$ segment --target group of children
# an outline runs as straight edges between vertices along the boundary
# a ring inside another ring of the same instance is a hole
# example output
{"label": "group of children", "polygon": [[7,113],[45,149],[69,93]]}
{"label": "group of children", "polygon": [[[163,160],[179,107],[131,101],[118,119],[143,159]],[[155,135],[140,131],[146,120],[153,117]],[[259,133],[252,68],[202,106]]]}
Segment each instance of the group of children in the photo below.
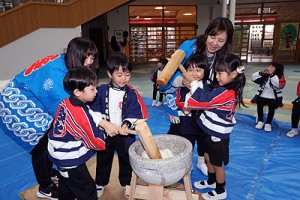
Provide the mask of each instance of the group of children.
{"label": "group of children", "polygon": [[[107,61],[107,74],[111,80],[97,87],[97,77],[91,70],[81,67],[70,69],[64,80],[64,86],[72,95],[60,103],[54,122],[53,130],[49,132],[49,143],[48,148],[51,161],[57,165],[60,171],[59,180],[59,198],[66,199],[97,199],[103,195],[105,187],[109,182],[114,154],[116,150],[119,161],[119,181],[126,195],[126,185],[130,185],[132,170],[129,161],[128,148],[135,140],[135,135],[131,135],[129,130],[134,129],[136,120],[148,118],[146,107],[139,93],[128,84],[130,80],[132,68],[128,57],[121,53],[113,53]],[[194,147],[197,141],[198,162],[197,166],[208,179],[194,182],[194,186],[199,189],[212,188],[212,191],[202,194],[202,199],[223,199],[227,197],[224,165],[225,167],[229,162],[229,138],[236,121],[234,115],[236,107],[243,105],[243,91],[246,81],[243,67],[239,57],[229,52],[233,29],[228,19],[218,18],[211,22],[206,31],[206,36],[185,42],[179,48],[185,50],[186,57],[183,63],[187,72],[182,74],[177,70],[166,85],[160,87],[155,81],[169,61],[165,58],[161,58],[158,63],[158,68],[150,79],[153,83],[153,99],[152,106],[162,106],[164,96],[166,109],[170,119],[170,128],[167,134],[179,135],[189,140]],[[283,67],[280,63],[271,62],[267,68],[252,75],[252,80],[261,86],[252,102],[257,103],[258,122],[255,127],[267,131],[271,131],[271,124],[276,108],[282,105],[282,89],[285,83],[281,82],[283,75]],[[97,151],[96,177],[94,181],[87,169],[85,162],[93,155]],[[267,121],[263,122],[263,106],[269,106],[269,111]],[[297,135],[297,128],[293,128],[287,135],[291,137]],[[299,104],[299,98],[294,101],[294,107]],[[159,101],[155,100],[159,90]]]}
{"label": "group of children", "polygon": [[[75,67],[69,70],[64,79],[63,83],[64,87],[71,95],[60,103],[49,136],[48,150],[50,160],[59,168],[59,185],[58,193],[59,199],[98,199],[103,195],[105,187],[109,182],[115,150],[117,152],[119,163],[119,181],[126,195],[126,185],[130,185],[132,170],[129,161],[128,148],[135,140],[135,135],[130,135],[128,129],[135,129],[135,122],[139,119],[147,119],[148,115],[145,104],[137,91],[128,84],[131,77],[132,66],[127,56],[122,53],[115,53],[110,56],[107,62],[107,72],[110,82],[102,84],[97,88],[97,76],[91,69],[81,66]],[[215,82],[209,78],[208,62],[203,54],[195,53],[188,58],[184,65],[187,72],[181,75],[179,80],[182,84],[173,88],[173,92],[176,96],[176,103],[178,115],[178,121],[172,129],[172,120],[168,134],[177,134],[187,139],[194,145],[197,141],[198,151],[198,167],[204,175],[208,175],[208,180],[195,181],[194,186],[199,189],[214,188],[211,192],[201,194],[204,199],[224,199],[228,196],[225,187],[225,171],[223,167],[229,163],[229,137],[236,122],[234,116],[236,106],[243,104],[243,90],[246,81],[243,67],[239,58],[232,53],[217,60],[214,68]],[[261,86],[255,99],[258,111],[258,121],[256,128],[260,129],[264,126],[265,131],[271,131],[270,125],[274,115],[275,109],[282,105],[280,78],[283,74],[282,64],[270,63],[267,68],[252,75],[253,81]],[[97,151],[96,181],[91,176],[86,165],[87,160],[91,158]],[[263,109],[265,105],[269,106],[269,112],[266,124],[263,123]],[[159,61],[158,70],[162,71],[168,60],[163,58]],[[297,135],[297,126],[292,129],[287,135],[291,137]],[[158,74],[151,78],[157,91],[159,86],[155,84]],[[294,102],[295,108],[299,103],[299,97]],[[167,95],[171,93],[162,90],[162,94]]]}
{"label": "group of children", "polygon": [[[122,53],[115,53],[110,56],[107,62],[107,73],[111,81],[96,87],[98,82],[96,74],[89,69],[81,66],[70,69],[66,75],[63,82],[65,89],[71,93],[70,97],[62,101],[59,105],[53,125],[53,130],[49,132],[49,139],[48,148],[50,160],[57,165],[60,173],[59,178],[58,199],[83,199],[96,200],[102,196],[105,188],[109,181],[113,160],[114,153],[117,152],[119,161],[119,180],[124,189],[124,194],[126,195],[125,186],[130,184],[132,169],[129,162],[128,148],[135,140],[135,135],[128,134],[129,130],[135,128],[135,122],[139,119],[147,119],[148,115],[145,104],[137,91],[127,84],[129,83],[131,76],[132,67],[127,56]],[[86,161],[94,155],[97,150],[96,180],[91,177],[86,165]]]}
{"label": "group of children", "polygon": [[[107,61],[107,72],[110,82],[102,84],[97,88],[98,81],[96,74],[91,70],[97,67],[97,60],[98,54],[96,46],[86,38],[75,38],[69,42],[66,54],[58,54],[50,56],[35,63],[11,81],[1,94],[1,106],[6,109],[12,108],[10,104],[15,97],[11,90],[18,91],[23,97],[38,98],[27,105],[34,107],[36,111],[44,111],[37,120],[42,120],[33,123],[30,116],[22,110],[13,110],[15,115],[22,114],[20,119],[32,122],[28,128],[32,130],[33,125],[42,130],[32,131],[30,145],[24,142],[24,138],[18,138],[19,143],[26,147],[32,156],[32,163],[37,180],[40,185],[37,194],[40,198],[63,199],[97,199],[103,195],[105,188],[109,181],[114,154],[117,151],[119,163],[119,181],[126,195],[126,185],[130,185],[132,169],[129,162],[128,148],[137,138],[129,133],[135,128],[135,122],[139,119],[148,119],[148,114],[145,105],[137,90],[128,85],[131,77],[132,67],[128,57],[122,53],[113,53]],[[208,26],[204,35],[194,39],[185,41],[179,48],[185,51],[186,56],[182,63],[187,71],[184,75],[177,70],[166,85],[162,86],[157,85],[156,80],[168,61],[165,57],[159,61],[157,70],[151,79],[153,83],[153,106],[160,106],[165,96],[164,102],[170,121],[170,127],[167,134],[179,135],[189,140],[194,147],[197,141],[198,162],[197,166],[203,174],[208,176],[208,180],[195,181],[194,186],[199,189],[214,188],[211,192],[201,194],[204,199],[224,199],[228,196],[225,187],[225,171],[223,167],[229,163],[229,137],[235,123],[234,113],[237,106],[243,104],[243,89],[245,85],[244,69],[239,58],[229,52],[232,44],[233,30],[231,22],[226,18],[215,18]],[[252,74],[253,81],[261,86],[254,100],[257,104],[258,118],[257,128],[271,131],[271,123],[274,115],[275,109],[282,105],[282,89],[284,85],[283,72],[283,66],[272,62],[266,69]],[[300,112],[300,81],[297,88],[297,99],[293,101],[292,122],[292,130],[287,133],[287,137],[293,137],[297,135]],[[48,154],[51,161],[59,168],[59,182],[58,195],[56,185],[46,175],[52,165],[48,167]],[[94,181],[87,168],[86,161],[93,156],[97,151],[96,177]],[[263,108],[266,104],[270,108],[266,124],[263,120]],[[10,122],[5,124],[8,128],[6,132],[10,133],[15,124]],[[20,75],[26,78],[25,83],[20,81]],[[156,97],[158,90],[161,96],[157,102]],[[52,79],[56,87],[52,87]],[[2,121],[7,118],[3,115]],[[38,142],[33,143],[32,138]],[[37,84],[38,79],[41,83]],[[43,88],[34,88],[39,86]]]}
{"label": "group of children", "polygon": [[[135,140],[135,135],[128,134],[128,129],[135,129],[135,122],[139,119],[148,119],[148,114],[144,103],[138,92],[129,85],[132,67],[128,58],[122,53],[115,53],[110,56],[107,62],[107,73],[111,81],[97,86],[97,75],[89,69],[84,67],[76,67],[69,70],[64,79],[63,83],[66,90],[70,92],[70,97],[62,101],[59,105],[53,125],[53,129],[49,133],[49,141],[48,148],[50,160],[57,165],[60,173],[59,178],[59,199],[96,199],[102,196],[105,187],[109,182],[114,153],[117,152],[119,161],[119,184],[124,187],[124,191],[126,195],[125,186],[130,184],[132,169],[129,162],[128,148]],[[187,73],[182,75],[182,86],[177,94],[177,104],[181,111],[181,123],[179,131],[181,135],[191,141],[193,145],[197,142],[201,144],[208,168],[208,181],[200,181],[194,185],[200,188],[216,186],[216,194],[218,198],[226,196],[224,184],[225,178],[222,169],[222,163],[227,164],[229,155],[229,135],[235,123],[233,115],[237,104],[241,102],[243,88],[245,84],[245,78],[240,60],[237,56],[230,55],[217,63],[216,71],[218,84],[209,84],[206,61],[201,54],[195,54],[190,57],[186,63]],[[96,181],[94,181],[87,168],[86,162],[93,154],[97,151]],[[207,125],[208,121],[216,127],[221,125],[227,129],[217,129]],[[220,145],[224,147],[221,155],[218,149]],[[218,183],[223,184],[219,188]]]}
{"label": "group of children", "polygon": [[[65,89],[70,92],[71,96],[60,103],[54,120],[53,127],[49,133],[49,141],[48,148],[50,160],[57,165],[60,173],[59,178],[59,199],[96,199],[101,197],[109,180],[113,161],[114,153],[117,152],[119,163],[119,181],[126,196],[126,185],[130,185],[132,170],[129,161],[128,147],[137,139],[129,132],[135,128],[135,122],[139,119],[147,119],[148,115],[145,104],[138,92],[128,84],[131,77],[132,66],[127,56],[122,53],[113,53],[107,61],[107,74],[111,81],[97,86],[97,75],[88,68],[79,66],[69,70],[63,81]],[[183,63],[187,72],[182,74],[177,70],[165,86],[157,85],[156,80],[168,61],[165,57],[159,60],[158,69],[151,78],[153,85],[153,99],[152,106],[160,106],[163,100],[162,96],[156,101],[157,92],[165,96],[165,103],[170,120],[170,128],[167,134],[179,135],[189,140],[194,147],[197,141],[198,162],[197,166],[208,179],[194,182],[194,186],[199,189],[212,188],[210,192],[202,193],[202,199],[225,199],[227,196],[224,166],[229,163],[229,147],[230,135],[236,122],[234,115],[237,106],[245,106],[243,102],[243,91],[246,81],[244,68],[238,56],[230,53],[221,53],[228,48],[232,38],[232,25],[223,18],[218,18],[209,25],[206,37],[184,43],[180,48],[186,48],[186,59]],[[255,128],[271,131],[271,123],[276,108],[282,105],[282,94],[280,82],[284,67],[277,63],[271,63],[265,70],[252,74],[253,81],[261,86],[254,100],[258,105],[258,122]],[[96,177],[94,182],[87,168],[86,161],[97,151]],[[265,105],[269,106],[269,114],[266,123],[263,122],[262,110]],[[297,133],[294,127],[287,135],[293,138]],[[203,42],[206,43],[204,50],[200,47]],[[223,27],[220,32],[214,29]],[[220,26],[213,25],[217,22]],[[295,104],[299,102],[299,97]]]}
{"label": "group of children", "polygon": [[229,136],[235,123],[234,112],[237,105],[244,105],[242,102],[242,94],[245,83],[244,69],[239,58],[231,53],[232,40],[233,36],[233,24],[226,18],[218,17],[210,22],[204,34],[192,40],[187,40],[178,47],[185,52],[185,57],[182,62],[188,72],[182,74],[177,70],[166,85],[160,87],[160,92],[164,93],[166,98],[164,103],[167,112],[170,118],[170,128],[167,134],[172,134],[179,135],[188,139],[194,146],[197,140],[198,148],[198,160],[197,167],[201,170],[204,175],[208,175],[208,180],[198,181],[193,184],[197,189],[213,188],[213,190],[202,194],[202,199],[224,199],[228,196],[225,187],[225,171],[223,167],[229,163]]}

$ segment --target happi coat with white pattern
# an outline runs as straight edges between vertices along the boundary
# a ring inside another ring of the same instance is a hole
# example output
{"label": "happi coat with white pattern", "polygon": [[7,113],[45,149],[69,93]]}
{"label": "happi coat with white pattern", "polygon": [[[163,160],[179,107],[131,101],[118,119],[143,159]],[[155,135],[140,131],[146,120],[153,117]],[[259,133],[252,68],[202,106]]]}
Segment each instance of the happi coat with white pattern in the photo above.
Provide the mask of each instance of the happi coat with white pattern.
{"label": "happi coat with white pattern", "polygon": [[68,70],[64,61],[64,54],[55,54],[37,61],[10,80],[3,90],[0,95],[0,124],[5,134],[11,138],[19,145],[28,152],[32,150],[44,134],[47,132],[51,125],[59,104],[65,98],[69,97],[69,95],[63,86],[63,80]]}

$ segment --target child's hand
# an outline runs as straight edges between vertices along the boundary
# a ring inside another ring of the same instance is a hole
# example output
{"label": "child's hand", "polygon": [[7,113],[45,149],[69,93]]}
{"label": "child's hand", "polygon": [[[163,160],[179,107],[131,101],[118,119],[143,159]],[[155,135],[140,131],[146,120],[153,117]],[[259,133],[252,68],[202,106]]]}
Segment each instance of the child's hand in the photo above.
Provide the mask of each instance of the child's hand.
{"label": "child's hand", "polygon": [[186,109],[185,107],[184,112],[184,114],[187,115],[189,115],[191,111],[190,109]]}
{"label": "child's hand", "polygon": [[182,76],[183,77],[183,81],[182,82],[184,86],[190,89],[191,88],[190,84],[194,79],[192,73],[183,73]]}
{"label": "child's hand", "polygon": [[100,125],[110,137],[112,137],[118,135],[121,130],[120,127],[115,124],[105,120],[101,120]]}
{"label": "child's hand", "polygon": [[266,68],[260,72],[263,74],[271,74],[269,70],[267,69],[269,68]]}
{"label": "child's hand", "polygon": [[128,130],[129,130],[127,125],[125,123],[121,128],[120,133],[119,131],[120,135],[128,135]]}

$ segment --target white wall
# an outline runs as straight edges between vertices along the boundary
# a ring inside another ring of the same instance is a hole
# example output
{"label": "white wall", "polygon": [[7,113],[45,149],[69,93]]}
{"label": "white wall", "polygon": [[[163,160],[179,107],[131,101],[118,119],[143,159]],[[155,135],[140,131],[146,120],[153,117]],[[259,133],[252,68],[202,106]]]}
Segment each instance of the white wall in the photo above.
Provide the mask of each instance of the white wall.
{"label": "white wall", "polygon": [[107,23],[109,27],[108,34],[108,41],[110,41],[112,36],[114,35],[114,30],[118,30],[127,31],[129,32],[129,21],[128,6],[122,6],[107,13]]}
{"label": "white wall", "polygon": [[36,61],[44,57],[55,53],[59,53],[63,51],[67,46],[70,40],[76,37],[81,35],[81,27],[77,27],[72,29],[66,28],[53,29],[45,28],[39,29],[11,43],[0,48],[0,70],[1,68],[0,76],[0,80],[12,79],[11,78]]}
{"label": "white wall", "polygon": [[217,17],[221,16],[222,12],[222,6],[219,4],[204,5],[200,4],[202,5],[198,5],[197,10],[197,22],[198,26],[197,35],[205,34],[204,33],[210,21]]}

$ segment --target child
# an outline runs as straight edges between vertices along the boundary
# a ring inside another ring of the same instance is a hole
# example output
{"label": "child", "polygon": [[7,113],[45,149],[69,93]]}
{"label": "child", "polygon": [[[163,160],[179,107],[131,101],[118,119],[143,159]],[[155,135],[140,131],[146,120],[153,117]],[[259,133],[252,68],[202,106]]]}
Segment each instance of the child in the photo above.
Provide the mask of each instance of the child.
{"label": "child", "polygon": [[[283,76],[283,65],[279,63],[271,62],[266,68],[261,71],[255,72],[252,76],[252,81],[260,85],[260,88],[255,96],[251,101],[253,103],[257,103],[257,109],[258,121],[255,128],[260,129],[264,127],[264,131],[271,132],[272,130],[271,123],[273,119],[275,113],[275,109],[282,106],[282,86],[280,86],[280,81]],[[263,110],[264,106],[268,106],[269,111],[267,117],[266,124],[264,124],[263,115],[264,115]]]}
{"label": "child", "polygon": [[[93,156],[95,150],[101,150],[105,149],[105,137],[104,132],[97,128],[97,124],[105,127],[109,122],[106,122],[99,117],[93,118],[89,111],[89,110],[85,103],[93,100],[96,95],[96,88],[97,78],[96,74],[86,67],[75,67],[70,69],[63,80],[63,84],[66,90],[71,93],[71,96],[60,103],[53,124],[53,130],[49,132],[49,141],[48,145],[49,159],[58,166],[60,172],[59,179],[58,199],[97,199],[96,185],[87,168],[86,161]],[[119,129],[115,128],[115,132],[111,134],[111,136],[116,135]],[[93,120],[97,122],[96,124]]]}
{"label": "child", "polygon": [[[205,135],[199,126],[197,125],[196,120],[197,116],[199,117],[201,113],[200,111],[192,110],[193,111],[184,110],[184,105],[186,94],[189,93],[189,88],[185,87],[181,87],[178,91],[177,96],[176,103],[179,109],[180,127],[180,134],[191,142],[194,147],[196,140],[197,142],[198,146],[198,159],[197,166],[203,174],[207,176],[207,166],[205,162],[204,154],[205,140]],[[188,59],[185,65],[187,72],[192,74],[193,78],[197,81],[204,80],[208,80],[208,65],[205,58],[203,54],[192,54]]]}
{"label": "child", "polygon": [[161,93],[159,93],[159,100],[157,103],[156,99],[157,93],[159,90],[159,85],[157,83],[157,78],[160,74],[165,66],[168,62],[169,61],[165,58],[160,58],[159,62],[158,63],[158,68],[154,73],[150,79],[153,83],[153,97],[152,106],[161,106],[162,104],[163,98],[163,94]]}
{"label": "child", "polygon": [[110,137],[106,138],[106,150],[97,153],[96,181],[97,187],[98,198],[100,198],[104,192],[104,188],[109,182],[113,159],[115,151],[117,152],[119,163],[119,181],[124,190],[124,194],[126,193],[125,188],[126,185],[130,185],[132,170],[129,161],[129,157],[128,150],[130,145],[136,140],[134,135],[126,135],[126,129],[134,129],[136,120],[139,119],[144,119],[148,118],[148,114],[146,110],[146,107],[141,97],[137,91],[127,84],[130,82],[132,67],[130,62],[124,53],[115,53],[108,58],[107,63],[107,73],[111,81],[108,83],[103,84],[99,86],[96,99],[92,103],[91,108],[95,111],[99,111],[106,119],[122,128],[121,135],[117,135],[116,137]]}
{"label": "child", "polygon": [[229,137],[236,122],[234,116],[234,114],[237,104],[244,105],[242,101],[243,97],[243,90],[246,80],[244,73],[244,69],[239,58],[235,54],[230,54],[221,59],[219,59],[216,64],[215,68],[217,84],[212,85],[202,84],[202,81],[196,82],[187,72],[184,76],[183,83],[188,86],[190,83],[190,92],[187,96],[185,103],[185,109],[204,109],[197,121],[197,123],[206,134],[206,142],[207,148],[205,151],[205,157],[208,168],[208,180],[195,182],[194,186],[199,189],[211,188],[215,188],[212,192],[202,193],[202,199],[224,199],[228,196],[225,187],[225,171],[222,165],[226,166],[229,162]]}
{"label": "child", "polygon": [[298,133],[298,127],[300,116],[300,81],[299,81],[297,86],[297,90],[296,93],[298,97],[292,102],[293,106],[291,118],[292,131],[291,129],[287,134],[288,137],[293,137],[297,135]]}

